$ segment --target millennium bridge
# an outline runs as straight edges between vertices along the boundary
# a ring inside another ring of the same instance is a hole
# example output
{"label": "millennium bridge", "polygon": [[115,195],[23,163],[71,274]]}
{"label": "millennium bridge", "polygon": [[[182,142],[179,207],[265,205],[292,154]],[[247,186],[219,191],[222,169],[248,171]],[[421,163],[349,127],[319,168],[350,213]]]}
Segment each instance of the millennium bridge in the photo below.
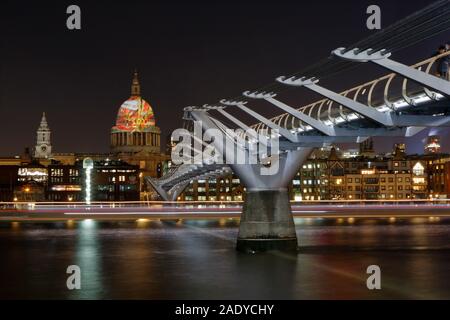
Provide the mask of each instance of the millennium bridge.
{"label": "millennium bridge", "polygon": [[[388,27],[352,45],[339,48],[330,48],[330,56],[296,74],[276,78],[269,89],[245,90],[240,97],[221,100],[217,103],[185,107],[183,117],[185,127],[190,133],[189,139],[180,139],[190,155],[200,155],[200,161],[187,161],[174,166],[160,179],[147,178],[147,183],[153,187],[165,201],[175,201],[192,180],[211,178],[233,173],[239,177],[245,188],[245,199],[241,215],[237,247],[239,251],[282,250],[297,250],[297,238],[287,190],[289,184],[303,163],[314,149],[338,143],[360,143],[371,137],[411,137],[428,128],[450,126],[450,81],[436,75],[436,64],[450,55],[448,51],[412,65],[406,65],[395,60],[395,53],[402,49],[415,46],[429,38],[450,28],[450,0],[436,2]],[[321,80],[330,76],[341,75],[352,68],[363,63],[376,65],[390,72],[382,77],[341,92],[335,92],[321,85]],[[323,99],[301,107],[288,105],[276,96],[285,88],[313,91]],[[250,106],[257,99],[280,110],[281,114],[269,119]],[[247,125],[235,115],[238,110],[257,120],[257,124]],[[215,149],[207,157],[201,156],[209,146],[205,141],[209,141]],[[236,160],[236,153],[243,155],[244,162]],[[195,134],[199,129],[204,135],[202,140]]]}

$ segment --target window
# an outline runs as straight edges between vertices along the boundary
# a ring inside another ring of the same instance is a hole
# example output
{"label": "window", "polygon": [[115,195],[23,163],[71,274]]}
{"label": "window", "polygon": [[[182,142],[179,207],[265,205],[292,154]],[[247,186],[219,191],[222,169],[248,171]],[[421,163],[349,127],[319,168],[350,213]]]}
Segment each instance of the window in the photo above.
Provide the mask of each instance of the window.
{"label": "window", "polygon": [[348,183],[352,183],[352,178],[348,178],[347,181]]}
{"label": "window", "polygon": [[121,182],[125,182],[125,176],[119,176],[119,181]]}
{"label": "window", "polygon": [[413,184],[424,184],[425,182],[425,178],[419,178],[415,177],[414,179],[413,177]]}
{"label": "window", "polygon": [[367,184],[378,184],[378,179],[376,178],[365,178],[364,181]]}
{"label": "window", "polygon": [[413,174],[417,176],[423,175],[424,173],[424,169],[423,165],[419,162],[418,162],[414,165],[413,170]]}
{"label": "window", "polygon": [[402,181],[404,180],[400,177],[396,180],[400,183],[404,182]]}
{"label": "window", "polygon": [[53,169],[52,167],[51,171],[51,175],[54,176],[63,176],[63,169]]}

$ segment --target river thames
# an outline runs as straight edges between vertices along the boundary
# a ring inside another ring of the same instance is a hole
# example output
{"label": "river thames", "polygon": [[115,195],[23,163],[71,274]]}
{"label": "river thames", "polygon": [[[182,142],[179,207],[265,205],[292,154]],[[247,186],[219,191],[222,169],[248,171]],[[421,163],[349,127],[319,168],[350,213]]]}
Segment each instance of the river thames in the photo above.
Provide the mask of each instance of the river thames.
{"label": "river thames", "polygon": [[[235,219],[169,221],[165,222],[144,220],[107,222],[91,220],[58,222],[0,222],[0,250],[2,259],[0,265],[0,299],[245,299],[450,299],[450,222],[447,218],[361,219],[344,219],[295,219],[300,248],[298,255],[289,255],[280,253],[244,254],[235,251],[239,221]],[[382,273],[382,290],[368,290],[366,286],[366,268],[370,265],[379,265]],[[66,286],[68,265],[78,265],[81,269],[81,290],[68,290]]]}

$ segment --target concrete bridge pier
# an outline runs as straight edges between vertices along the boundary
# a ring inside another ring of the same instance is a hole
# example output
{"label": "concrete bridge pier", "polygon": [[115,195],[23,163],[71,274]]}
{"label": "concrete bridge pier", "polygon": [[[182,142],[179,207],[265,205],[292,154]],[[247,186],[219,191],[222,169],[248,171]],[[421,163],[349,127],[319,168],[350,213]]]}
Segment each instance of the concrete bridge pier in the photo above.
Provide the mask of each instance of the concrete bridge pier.
{"label": "concrete bridge pier", "polygon": [[262,175],[258,169],[259,166],[233,166],[233,169],[246,187],[245,200],[241,217],[236,249],[242,252],[260,252],[276,250],[276,251],[297,252],[298,248],[298,244],[288,191],[288,186],[297,173],[300,166],[307,158],[313,149],[310,148],[302,148],[299,150],[289,151],[279,158],[279,168],[276,174],[272,175]]}
{"label": "concrete bridge pier", "polygon": [[[278,150],[278,145],[274,143],[275,149],[270,151],[271,155],[254,165],[249,161],[243,164],[232,163],[228,164],[246,188],[246,198],[243,209],[236,249],[243,252],[252,252],[276,250],[296,252],[298,248],[296,233],[287,189],[290,183],[297,173],[300,167],[312,152],[313,147],[298,147],[287,150]],[[213,143],[217,150],[220,150],[223,156],[234,154],[235,141],[226,135],[223,139],[213,139]],[[206,132],[211,128],[220,129],[208,116],[206,112],[191,110],[190,114],[194,120],[201,122],[202,129]],[[283,138],[292,138],[292,133],[268,122],[274,129],[283,133]]]}
{"label": "concrete bridge pier", "polygon": [[274,250],[296,252],[298,248],[296,232],[290,205],[289,197],[287,189],[275,189],[271,190],[247,190],[241,218],[236,250],[244,252],[257,252]]}

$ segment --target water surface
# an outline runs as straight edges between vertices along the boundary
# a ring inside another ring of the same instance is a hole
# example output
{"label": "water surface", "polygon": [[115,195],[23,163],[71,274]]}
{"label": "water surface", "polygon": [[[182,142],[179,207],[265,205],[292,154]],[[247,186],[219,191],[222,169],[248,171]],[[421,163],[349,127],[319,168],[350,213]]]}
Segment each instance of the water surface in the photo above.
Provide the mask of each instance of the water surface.
{"label": "water surface", "polygon": [[[342,299],[373,299],[384,298],[407,299],[427,298],[450,299],[450,224],[446,221],[431,221],[427,219],[396,221],[372,221],[314,220],[296,219],[297,230],[301,252],[297,255],[271,253],[251,255],[237,253],[234,248],[238,230],[238,222],[233,220],[166,222],[153,221],[119,222],[98,222],[91,220],[77,222],[45,223],[0,223],[0,298],[51,299]],[[382,291],[369,291],[366,286],[366,268],[374,263],[382,269]],[[66,286],[66,268],[70,265],[79,265],[82,272],[82,289],[70,291]]]}

